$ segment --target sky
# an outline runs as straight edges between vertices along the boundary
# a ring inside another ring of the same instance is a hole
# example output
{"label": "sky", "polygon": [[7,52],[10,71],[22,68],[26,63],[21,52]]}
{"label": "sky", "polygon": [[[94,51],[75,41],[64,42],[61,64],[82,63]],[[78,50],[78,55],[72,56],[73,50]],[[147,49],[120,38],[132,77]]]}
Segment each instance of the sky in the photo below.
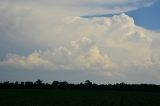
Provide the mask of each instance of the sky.
{"label": "sky", "polygon": [[86,80],[89,80],[96,83],[117,83],[121,82],[130,83],[149,83],[160,84],[160,39],[160,24],[159,20],[160,16],[158,12],[160,9],[160,2],[157,0],[133,0],[135,1],[127,0],[63,0],[59,1],[55,0],[1,0],[0,3],[0,77],[0,81],[34,81],[41,78],[43,81],[50,82],[54,80],[65,81],[76,83],[82,82]]}

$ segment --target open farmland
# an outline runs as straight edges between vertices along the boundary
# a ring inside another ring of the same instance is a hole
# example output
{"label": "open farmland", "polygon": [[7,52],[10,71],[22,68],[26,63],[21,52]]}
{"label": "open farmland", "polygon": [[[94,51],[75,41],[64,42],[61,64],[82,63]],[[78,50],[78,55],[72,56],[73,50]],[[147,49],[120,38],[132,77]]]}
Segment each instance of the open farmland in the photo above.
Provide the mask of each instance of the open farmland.
{"label": "open farmland", "polygon": [[152,92],[144,92],[126,91],[114,91],[94,90],[57,90],[37,89],[1,89],[0,92],[0,106],[160,106],[160,93]]}

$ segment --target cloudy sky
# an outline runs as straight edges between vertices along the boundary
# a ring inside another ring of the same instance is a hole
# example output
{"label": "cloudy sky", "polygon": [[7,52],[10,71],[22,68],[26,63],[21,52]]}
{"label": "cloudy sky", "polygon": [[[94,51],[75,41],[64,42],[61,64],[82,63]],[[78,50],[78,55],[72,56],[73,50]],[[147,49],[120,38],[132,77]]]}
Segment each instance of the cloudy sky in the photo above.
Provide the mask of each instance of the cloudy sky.
{"label": "cloudy sky", "polygon": [[81,82],[87,79],[97,83],[113,83],[117,82],[136,83],[151,83],[160,84],[160,20],[160,14],[158,13],[160,10],[160,4],[159,0],[98,0],[33,0],[0,0],[0,81],[7,81],[5,80],[14,81],[34,81],[39,78],[47,82],[55,80],[72,82],[77,83]]}

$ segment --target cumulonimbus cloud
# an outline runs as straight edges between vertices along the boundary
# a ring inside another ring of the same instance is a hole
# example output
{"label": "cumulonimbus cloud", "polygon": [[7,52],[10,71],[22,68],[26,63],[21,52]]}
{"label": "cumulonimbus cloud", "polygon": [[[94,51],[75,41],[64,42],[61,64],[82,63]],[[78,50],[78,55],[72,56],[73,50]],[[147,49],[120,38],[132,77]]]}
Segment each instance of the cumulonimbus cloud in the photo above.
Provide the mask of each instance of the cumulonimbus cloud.
{"label": "cumulonimbus cloud", "polygon": [[[151,31],[135,25],[133,17],[130,17],[123,13],[119,15],[115,15],[112,17],[83,18],[75,15],[80,15],[84,12],[78,11],[67,12],[64,10],[71,10],[69,8],[64,6],[64,8],[60,9],[55,7],[56,9],[49,7],[41,8],[44,6],[37,6],[33,3],[35,7],[24,4],[25,0],[20,2],[11,4],[12,3],[2,2],[6,5],[0,8],[0,12],[1,16],[0,21],[1,22],[0,27],[1,34],[0,37],[0,48],[4,51],[3,55],[0,55],[1,59],[0,64],[0,69],[15,70],[19,68],[21,69],[35,71],[41,70],[52,71],[73,71],[77,70],[79,72],[93,72],[97,75],[104,76],[112,76],[113,79],[119,76],[129,78],[126,76],[136,73],[143,73],[144,76],[149,74],[158,79],[158,69],[160,62],[159,47],[157,46],[160,39],[159,36],[159,32]],[[122,1],[118,4],[110,1],[102,1],[100,2],[105,2],[111,5],[116,5],[128,3],[128,0],[119,0]],[[65,5],[69,2],[75,3],[79,2],[81,4],[86,3],[86,1],[79,1],[75,2],[70,0],[58,4],[60,5]],[[150,70],[144,71],[147,69],[151,69],[155,70],[152,74]],[[78,10],[85,7],[79,5]],[[91,14],[90,9],[86,11]],[[45,3],[52,2],[47,0]],[[144,3],[150,3],[150,0]],[[12,5],[11,7],[8,7],[8,4]],[[28,1],[29,5],[32,1]],[[96,9],[100,6],[95,6]],[[136,2],[133,3],[139,3],[137,0]],[[97,0],[93,2],[97,3]],[[134,69],[139,71],[133,71]]]}
{"label": "cumulonimbus cloud", "polygon": [[[125,14],[120,14],[122,15],[117,15],[110,18],[98,18],[88,19],[77,17],[71,17],[63,20],[63,25],[58,28],[63,31],[59,33],[64,37],[63,43],[67,37],[71,38],[69,42],[66,42],[66,46],[62,46],[60,45],[51,50],[44,50],[46,51],[41,50],[38,52],[34,52],[26,56],[22,56],[14,54],[10,54],[5,57],[3,61],[1,61],[0,65],[13,65],[19,67],[23,67],[28,68],[36,66],[43,66],[47,68],[51,68],[53,70],[76,70],[74,69],[81,70],[86,70],[91,69],[93,70],[112,71],[111,68],[118,68],[123,67],[127,68],[131,66],[146,66],[153,63],[153,55],[151,46],[153,38],[152,40],[151,32],[135,25],[133,19]],[[67,30],[71,29],[75,29],[71,32]],[[54,38],[45,38],[48,39],[53,39],[54,42]]]}

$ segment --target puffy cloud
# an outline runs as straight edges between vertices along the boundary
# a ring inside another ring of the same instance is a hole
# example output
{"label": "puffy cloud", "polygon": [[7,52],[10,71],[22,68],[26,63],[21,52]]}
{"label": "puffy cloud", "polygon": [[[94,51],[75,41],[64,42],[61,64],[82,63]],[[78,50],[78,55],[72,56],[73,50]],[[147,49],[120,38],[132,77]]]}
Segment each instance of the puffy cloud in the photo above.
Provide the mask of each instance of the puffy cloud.
{"label": "puffy cloud", "polygon": [[42,58],[40,54],[37,52],[33,52],[35,53],[30,54],[27,56],[22,56],[15,54],[7,54],[5,58],[4,59],[0,64],[1,68],[3,66],[9,67],[18,68],[18,67],[26,69],[26,68],[29,69],[33,69],[40,66],[41,67],[42,65],[46,67],[49,67],[47,66],[51,65],[49,61]]}
{"label": "puffy cloud", "polygon": [[[85,27],[76,27],[79,26],[83,26],[84,23],[90,30],[86,31],[86,35],[90,33],[91,33],[94,28],[94,23],[85,21],[85,19],[81,19],[80,17],[76,17],[76,16],[85,15],[82,13],[78,13],[82,11],[82,9],[78,10],[74,9],[70,10],[71,9],[66,9],[66,6],[72,7],[71,4],[79,4],[79,2],[83,2],[85,3],[88,1],[76,1],[70,0],[64,1],[58,1],[54,2],[50,0],[45,1],[41,0],[37,2],[38,1],[26,0],[28,1],[21,0],[17,0],[13,2],[9,0],[5,0],[7,1],[0,1],[0,16],[1,14],[0,23],[0,28],[1,36],[0,34],[1,40],[0,44],[1,50],[0,57],[5,55],[6,52],[12,52],[20,54],[24,54],[29,53],[35,50],[36,49],[40,48],[44,50],[46,46],[49,48],[53,48],[59,45],[63,46],[70,43],[71,40],[76,38],[78,37],[74,35],[79,35],[79,39],[83,36],[82,33]],[[127,0],[113,1],[107,0],[109,1],[103,1],[103,0],[100,2],[105,2],[108,4],[124,4],[127,2],[132,2]],[[133,2],[133,4],[138,3],[146,3],[151,1],[147,1],[143,0],[141,1],[137,0]],[[69,33],[67,38],[65,38],[65,42],[60,39],[64,38],[65,33]],[[113,24],[115,22],[105,21],[109,23],[104,23],[107,24],[111,23]],[[116,18],[112,21],[119,22]],[[99,24],[104,24],[101,19]],[[78,9],[78,6],[73,7]],[[98,2],[96,0],[92,2]],[[79,7],[83,8],[83,5]],[[92,23],[93,27],[90,27]],[[59,5],[63,5],[61,6],[59,8]],[[78,20],[82,22],[77,22]],[[90,0],[87,2],[91,2]],[[98,32],[101,33],[101,31]],[[61,7],[64,6],[63,8]],[[113,10],[115,9],[110,9]],[[115,27],[116,29],[116,24]]]}
{"label": "puffy cloud", "polygon": [[[76,16],[76,14],[80,15],[84,13],[79,11],[70,13],[65,11],[71,10],[67,7],[62,8],[64,9],[59,9],[57,5],[54,10],[52,7],[45,8],[41,8],[45,5],[40,5],[36,6],[34,2],[31,6],[27,6],[33,1],[19,1],[13,4],[8,2],[0,1],[3,5],[0,10],[1,17],[0,20],[0,29],[1,33],[0,38],[0,48],[4,53],[0,52],[0,57],[2,58],[0,62],[0,69],[5,70],[17,70],[15,69],[24,70],[32,70],[30,71],[44,70],[53,72],[74,72],[77,70],[78,75],[82,77],[86,74],[85,78],[89,78],[86,76],[93,76],[98,79],[104,80],[106,77],[116,82],[117,81],[127,80],[132,82],[135,81],[142,81],[146,80],[145,76],[150,76],[151,80],[159,79],[157,75],[159,74],[158,69],[160,61],[159,48],[158,46],[160,38],[159,37],[159,32],[150,31],[138,26],[134,24],[134,19],[130,17],[125,14],[115,15],[113,17],[95,18],[89,18],[89,19]],[[135,2],[130,2],[127,0],[120,0],[118,3],[114,1],[100,1],[105,4],[118,5],[128,3],[134,4],[139,6],[140,5],[138,0]],[[62,2],[60,1],[56,2],[60,5],[65,5],[72,0]],[[76,2],[72,1],[73,4],[79,2],[81,5],[92,1],[78,1]],[[96,9],[93,9],[94,12],[100,6],[95,6]],[[137,76],[137,79],[131,77],[132,75]],[[50,3],[52,2],[48,0],[44,3]],[[95,0],[92,2],[96,4],[97,0]],[[151,2],[147,0],[144,4]],[[76,8],[80,9],[83,8],[80,6]],[[87,10],[88,13],[93,13],[89,11],[91,10]],[[152,69],[156,71],[151,72]],[[84,11],[85,10],[85,5],[84,5]]]}
{"label": "puffy cloud", "polygon": [[71,70],[69,71],[76,70],[82,70],[80,69],[87,70],[91,70],[106,69],[111,66],[111,64],[108,56],[101,53],[100,53],[99,49],[95,46],[94,47],[88,48],[88,50],[83,51],[83,49],[75,50],[71,52],[71,51],[64,47],[60,47],[55,49],[55,50],[37,51],[36,51],[32,53],[27,56],[22,56],[15,54],[7,54],[5,58],[0,62],[0,66],[2,67],[4,66],[8,67],[7,66],[15,68],[15,67],[18,68],[18,67],[28,69],[36,70],[42,68],[48,70],[53,70],[51,71],[58,70]]}
{"label": "puffy cloud", "polygon": [[101,68],[103,69],[103,68],[107,70],[107,68],[111,66],[111,64],[109,58],[107,54],[103,55],[105,54],[100,53],[99,49],[96,47],[91,48],[89,51],[87,51],[89,52],[84,55],[80,55],[78,59],[78,61],[84,65],[85,66],[92,69],[93,67],[93,69],[97,69],[97,71],[100,67]]}
{"label": "puffy cloud", "polygon": [[[94,67],[96,70],[100,69],[108,71],[107,67],[120,67],[129,67],[133,65],[147,65],[151,63],[153,55],[151,47],[152,41],[152,37],[150,34],[151,32],[135,25],[133,19],[125,14],[117,15],[110,18],[98,18],[88,19],[77,17],[72,17],[62,20],[63,26],[58,27],[63,31],[59,33],[64,37],[63,41],[66,46],[54,47],[54,50],[49,50],[38,52],[34,52],[27,56],[11,55],[7,55],[5,59],[0,63],[19,64],[23,66],[27,64],[26,68],[27,67],[37,65],[45,64],[49,64],[54,66],[56,70],[59,68],[67,68],[71,70],[78,68],[88,69],[90,68],[94,70]],[[49,40],[53,37],[48,37],[44,38]],[[40,40],[44,37],[37,39],[37,42],[42,40]],[[53,35],[56,34],[56,30],[55,33],[52,33]],[[70,30],[75,28],[75,30]]]}

